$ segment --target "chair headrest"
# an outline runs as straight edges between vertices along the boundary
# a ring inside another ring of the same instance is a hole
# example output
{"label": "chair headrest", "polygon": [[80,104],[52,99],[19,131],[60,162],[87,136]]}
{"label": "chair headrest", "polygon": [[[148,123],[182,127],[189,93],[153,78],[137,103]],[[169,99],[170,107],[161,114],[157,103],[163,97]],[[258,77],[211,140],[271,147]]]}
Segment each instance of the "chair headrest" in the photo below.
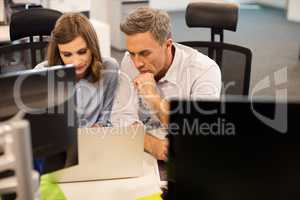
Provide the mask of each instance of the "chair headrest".
{"label": "chair headrest", "polygon": [[238,4],[234,3],[214,2],[193,2],[188,5],[186,11],[185,20],[186,18],[186,24],[190,27],[206,27],[211,28],[231,30],[232,31],[236,31],[237,24],[238,18]]}
{"label": "chair headrest", "polygon": [[10,35],[11,41],[12,41],[26,37],[33,36],[51,35],[51,32],[53,29],[57,20],[62,14],[61,12],[54,10],[42,8],[33,8],[25,10],[24,10],[14,13],[11,18],[10,29]]}

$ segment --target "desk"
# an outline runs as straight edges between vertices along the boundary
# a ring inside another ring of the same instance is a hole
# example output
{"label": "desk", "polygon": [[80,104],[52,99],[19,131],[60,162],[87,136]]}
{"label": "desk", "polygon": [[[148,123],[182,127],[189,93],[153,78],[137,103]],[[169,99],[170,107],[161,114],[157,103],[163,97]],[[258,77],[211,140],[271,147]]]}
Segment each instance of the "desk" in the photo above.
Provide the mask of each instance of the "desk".
{"label": "desk", "polygon": [[83,182],[69,183],[59,184],[67,199],[78,200],[86,199],[93,200],[105,199],[114,200],[133,200],[141,197],[150,195],[156,193],[160,193],[160,181],[158,169],[157,162],[150,154],[144,152],[144,160],[143,162],[144,174],[142,177],[121,179],[109,180],[95,181]]}
{"label": "desk", "polygon": [[0,43],[5,43],[10,42],[10,36],[9,29],[9,25],[1,25],[0,28]]}

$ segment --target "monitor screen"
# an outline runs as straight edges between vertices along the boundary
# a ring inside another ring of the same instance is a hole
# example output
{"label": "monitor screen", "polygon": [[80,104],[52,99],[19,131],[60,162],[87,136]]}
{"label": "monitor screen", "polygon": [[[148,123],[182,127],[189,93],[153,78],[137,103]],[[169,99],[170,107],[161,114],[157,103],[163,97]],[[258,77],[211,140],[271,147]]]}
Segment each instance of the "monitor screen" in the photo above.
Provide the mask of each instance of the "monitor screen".
{"label": "monitor screen", "polygon": [[299,183],[300,177],[300,144],[298,126],[298,117],[300,113],[300,102],[294,102],[276,101],[272,99],[257,99],[251,100],[241,97],[227,98],[220,101],[181,101],[175,100],[171,102],[171,109],[169,125],[169,140],[170,144],[168,166],[168,199],[233,200],[278,200],[291,199],[295,197],[300,197]]}
{"label": "monitor screen", "polygon": [[45,163],[43,167],[42,173],[46,173],[77,164],[77,122],[76,111],[75,74],[73,66],[55,66],[41,70],[30,70],[22,71],[6,74],[0,76],[0,89],[1,93],[0,100],[0,120],[5,121],[20,111],[25,113],[24,119],[29,120],[31,132],[32,150],[34,159],[42,159]]}

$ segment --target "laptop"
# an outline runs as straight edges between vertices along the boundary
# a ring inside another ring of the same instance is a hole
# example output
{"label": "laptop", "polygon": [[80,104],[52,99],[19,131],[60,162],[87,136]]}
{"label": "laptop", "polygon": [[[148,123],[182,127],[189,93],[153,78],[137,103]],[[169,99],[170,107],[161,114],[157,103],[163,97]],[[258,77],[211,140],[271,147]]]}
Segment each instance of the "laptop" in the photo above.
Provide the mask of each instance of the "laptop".
{"label": "laptop", "polygon": [[267,98],[255,98],[250,100],[242,97],[228,97],[219,101],[187,101],[175,100],[171,102],[171,114],[170,119],[169,140],[170,144],[168,166],[168,199],[235,200],[277,200],[296,199],[300,198],[299,182],[300,178],[300,140],[299,129],[300,101],[285,101]]}
{"label": "laptop", "polygon": [[78,157],[79,161],[78,165],[65,169],[60,170],[54,173],[56,180],[60,183],[84,181],[102,180],[122,178],[137,177],[143,175],[143,163],[144,141],[144,135],[145,133],[144,126],[138,125],[139,126],[119,127],[84,128],[78,128]]}

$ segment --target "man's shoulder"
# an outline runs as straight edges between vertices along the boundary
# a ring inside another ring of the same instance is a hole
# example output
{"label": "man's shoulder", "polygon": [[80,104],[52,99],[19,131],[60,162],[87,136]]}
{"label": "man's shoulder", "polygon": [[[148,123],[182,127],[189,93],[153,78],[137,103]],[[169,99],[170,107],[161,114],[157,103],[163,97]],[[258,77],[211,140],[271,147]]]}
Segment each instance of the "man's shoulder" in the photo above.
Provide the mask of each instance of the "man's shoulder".
{"label": "man's shoulder", "polygon": [[207,69],[213,67],[218,67],[218,66],[215,61],[210,58],[197,50],[188,46],[183,45],[181,44],[175,43],[177,49],[181,55],[182,61],[184,63],[185,67],[190,67],[202,69]]}
{"label": "man's shoulder", "polygon": [[175,44],[178,51],[180,59],[180,74],[185,74],[187,73],[191,82],[194,81],[198,80],[200,77],[204,78],[204,76],[208,76],[219,77],[221,73],[219,67],[215,61],[211,59],[207,56],[200,52],[190,47],[179,44]]}
{"label": "man's shoulder", "polygon": [[130,54],[127,52],[125,52],[124,56],[121,62],[121,66],[120,68],[122,73],[126,74],[126,76],[130,76],[128,77],[132,78],[139,74],[139,73],[130,57]]}

